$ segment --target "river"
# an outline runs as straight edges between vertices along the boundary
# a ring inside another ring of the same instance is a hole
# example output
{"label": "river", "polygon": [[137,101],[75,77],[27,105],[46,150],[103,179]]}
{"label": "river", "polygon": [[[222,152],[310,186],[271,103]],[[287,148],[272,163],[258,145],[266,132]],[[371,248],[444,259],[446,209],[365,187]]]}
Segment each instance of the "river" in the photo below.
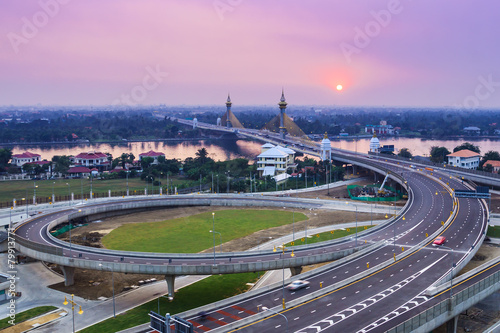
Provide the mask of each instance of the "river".
{"label": "river", "polygon": [[[55,155],[76,155],[82,152],[92,151],[110,153],[116,158],[123,153],[133,153],[137,160],[139,154],[152,150],[165,153],[167,159],[177,158],[183,160],[188,157],[195,157],[196,151],[203,147],[207,149],[210,157],[217,161],[223,161],[241,157],[252,159],[260,153],[261,142],[245,140],[218,140],[182,141],[163,141],[129,142],[121,144],[100,143],[94,144],[81,144],[77,145],[69,144],[39,145],[22,145],[13,147],[13,153],[17,154],[26,151],[40,154],[42,158],[49,160]],[[380,139],[380,145],[394,145],[397,151],[402,148],[408,148],[413,155],[428,155],[432,146],[446,146],[450,151],[467,140],[442,140],[411,138],[399,138],[389,137]],[[367,153],[369,149],[370,138],[363,138],[356,141],[352,139],[336,141],[332,139],[332,147]],[[500,151],[500,140],[481,139],[468,141],[480,147],[482,153],[492,150]]]}

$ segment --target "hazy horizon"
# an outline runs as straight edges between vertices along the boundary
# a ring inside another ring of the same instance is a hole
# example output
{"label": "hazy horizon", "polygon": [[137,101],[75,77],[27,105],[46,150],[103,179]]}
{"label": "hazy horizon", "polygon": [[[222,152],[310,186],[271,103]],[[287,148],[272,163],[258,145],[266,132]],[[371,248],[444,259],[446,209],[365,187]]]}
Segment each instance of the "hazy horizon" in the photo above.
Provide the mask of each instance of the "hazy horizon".
{"label": "hazy horizon", "polygon": [[0,57],[0,105],[104,106],[114,104],[133,106],[159,105],[196,107],[223,105],[230,91],[234,106],[274,106],[279,100],[283,86],[289,106],[490,109],[500,108],[500,70],[498,66],[499,43],[495,43],[500,24],[497,18],[500,2],[443,1],[367,0],[355,2],[320,0],[305,2],[297,0],[254,0],[174,1],[148,0],[139,2],[131,0],[107,1],[30,0],[15,2],[2,2]]}

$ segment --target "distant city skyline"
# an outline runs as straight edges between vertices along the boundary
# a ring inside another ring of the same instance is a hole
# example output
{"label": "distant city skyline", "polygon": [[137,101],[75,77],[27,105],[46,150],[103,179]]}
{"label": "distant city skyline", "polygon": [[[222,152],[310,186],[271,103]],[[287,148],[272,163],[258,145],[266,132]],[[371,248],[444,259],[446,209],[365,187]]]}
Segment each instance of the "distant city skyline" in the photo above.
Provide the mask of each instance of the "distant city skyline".
{"label": "distant city skyline", "polygon": [[13,2],[3,0],[2,5],[0,35],[0,105],[107,105],[111,104],[130,105],[223,105],[229,91],[234,105],[277,105],[283,86],[288,105],[330,105],[353,106],[490,108],[500,108],[500,77],[498,36],[500,3],[491,1],[485,2],[431,0],[413,1],[403,0],[369,1],[316,0],[307,2],[296,0],[231,0],[191,1],[133,0],[107,1],[30,0]]}

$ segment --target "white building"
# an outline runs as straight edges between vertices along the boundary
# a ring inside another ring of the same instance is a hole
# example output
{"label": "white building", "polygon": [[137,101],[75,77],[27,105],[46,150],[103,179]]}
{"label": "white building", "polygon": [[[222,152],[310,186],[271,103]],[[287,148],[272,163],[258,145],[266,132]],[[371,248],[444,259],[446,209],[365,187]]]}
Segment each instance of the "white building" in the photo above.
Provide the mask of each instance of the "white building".
{"label": "white building", "polygon": [[370,141],[370,146],[369,152],[376,153],[378,153],[380,148],[380,143],[378,138],[377,138],[375,133],[374,133],[372,138]]}
{"label": "white building", "polygon": [[30,163],[37,162],[41,161],[41,155],[33,153],[27,151],[20,154],[13,154],[12,156],[12,160],[11,164],[15,164],[15,165],[20,167],[24,165],[26,163]]}
{"label": "white building", "polygon": [[321,142],[320,149],[320,157],[322,161],[329,160],[331,160],[331,152],[332,148],[331,147],[331,143],[328,137],[327,133],[325,133],[324,138]]}
{"label": "white building", "polygon": [[288,168],[295,168],[296,166],[294,160],[295,156],[295,152],[291,149],[279,146],[275,146],[269,143],[265,143],[261,148],[262,153],[257,156],[258,160],[257,163],[258,167],[259,177],[268,176],[274,176],[279,175],[285,173]]}
{"label": "white building", "polygon": [[81,153],[73,157],[71,157],[71,161],[74,166],[84,166],[88,168],[95,167],[99,169],[108,169],[111,164],[108,159],[108,155],[104,153],[100,152],[90,152],[86,153]]}
{"label": "white building", "polygon": [[448,159],[448,164],[450,165],[468,169],[472,169],[476,170],[478,168],[480,159],[480,154],[466,149],[465,150],[461,150],[451,154],[447,155]]}

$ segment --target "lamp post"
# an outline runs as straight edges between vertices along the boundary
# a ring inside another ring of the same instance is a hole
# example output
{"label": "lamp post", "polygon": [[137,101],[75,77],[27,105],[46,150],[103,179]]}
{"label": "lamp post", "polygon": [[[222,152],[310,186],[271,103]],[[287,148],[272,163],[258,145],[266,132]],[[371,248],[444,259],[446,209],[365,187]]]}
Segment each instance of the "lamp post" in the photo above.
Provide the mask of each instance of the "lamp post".
{"label": "lamp post", "polygon": [[68,183],[65,184],[68,186],[68,195],[69,193],[68,202],[68,206],[71,206],[71,195],[70,184]]}
{"label": "lamp post", "polygon": [[114,272],[113,267],[105,266],[101,263],[98,265],[101,267],[103,267],[111,270],[112,274],[112,281],[113,299],[113,317],[116,318],[115,303],[115,297],[114,280]]}
{"label": "lamp post", "polygon": [[35,180],[34,182],[34,199],[33,197],[34,203],[32,204],[36,205],[37,201],[36,203],[36,189],[38,186],[37,187]]}
{"label": "lamp post", "polygon": [[450,273],[450,303],[453,296],[452,290],[453,286],[453,281],[452,283],[453,275],[453,270],[455,266],[455,264],[453,260],[453,249],[447,246],[441,245],[439,246],[441,247],[450,250],[451,250],[452,262]]}
{"label": "lamp post", "polygon": [[229,195],[230,185],[230,172],[228,169],[227,174],[227,192]]}
{"label": "lamp post", "polygon": [[26,215],[27,219],[29,217],[28,213],[29,209],[28,207],[29,205],[29,201],[27,193],[28,189],[26,189]]}
{"label": "lamp post", "polygon": [[[212,233],[213,237],[213,255],[214,261],[213,265],[215,266],[216,265],[215,256],[215,235],[216,234]],[[213,222],[213,228],[212,230],[216,229],[215,228],[215,222],[214,218],[215,214],[216,213],[212,212]]]}
{"label": "lamp post", "polygon": [[129,175],[129,171],[127,169],[126,174],[126,194],[128,198],[129,195],[129,184],[128,179]]}
{"label": "lamp post", "polygon": [[288,332],[288,321],[286,316],[282,314],[270,309],[266,307],[262,307],[262,310],[266,311],[270,311],[285,318],[286,322],[286,331],[284,332]]}
{"label": "lamp post", "polygon": [[[220,240],[220,253],[222,253],[221,246],[222,242],[221,241],[221,233],[213,230],[208,231],[211,233],[215,233],[219,234]],[[214,244],[214,252],[215,250],[215,242]]]}
{"label": "lamp post", "polygon": [[[285,309],[285,294],[284,287],[285,289],[284,282],[284,264],[286,248],[284,242],[281,246],[277,246],[282,250],[282,301],[283,309]],[[294,257],[294,253],[292,249],[291,256],[292,257]],[[276,246],[273,250],[273,252],[275,252],[277,251]]]}
{"label": "lamp post", "polygon": [[158,298],[158,312],[156,313],[160,314],[160,298],[163,298],[161,297],[168,299],[170,301],[174,300],[173,299],[172,297],[168,297],[163,295],[160,295]]}
{"label": "lamp post", "polygon": [[55,182],[53,182],[52,187],[52,202],[54,205],[55,200],[54,189]]}
{"label": "lamp post", "polygon": [[71,294],[71,299],[69,300],[65,297],[63,304],[66,305],[69,303],[71,304],[72,313],[73,329],[73,333],[75,333],[75,329],[74,312],[74,308],[75,306],[79,306],[79,310],[78,312],[79,314],[83,314],[83,309],[82,311],[81,305],[77,304],[73,299],[74,299],[74,294]]}
{"label": "lamp post", "polygon": [[[357,247],[357,234],[358,228],[357,224],[358,220],[358,210],[357,205],[353,204],[353,205],[355,208],[356,212],[355,217],[356,215],[355,233],[355,247]],[[346,202],[346,204],[349,204],[349,202]]]}
{"label": "lamp post", "polygon": [[12,227],[12,211],[14,207],[12,206],[11,205],[9,212],[9,232]]}

